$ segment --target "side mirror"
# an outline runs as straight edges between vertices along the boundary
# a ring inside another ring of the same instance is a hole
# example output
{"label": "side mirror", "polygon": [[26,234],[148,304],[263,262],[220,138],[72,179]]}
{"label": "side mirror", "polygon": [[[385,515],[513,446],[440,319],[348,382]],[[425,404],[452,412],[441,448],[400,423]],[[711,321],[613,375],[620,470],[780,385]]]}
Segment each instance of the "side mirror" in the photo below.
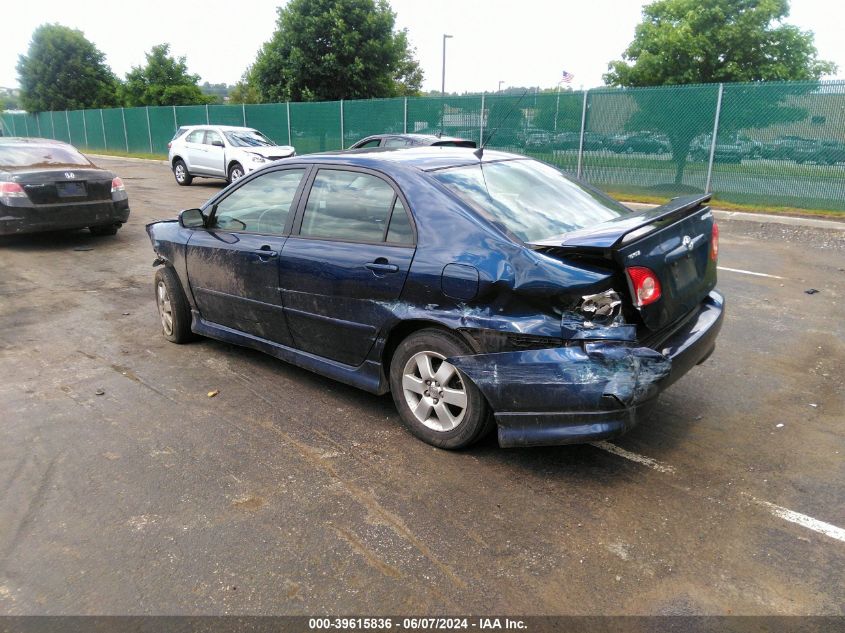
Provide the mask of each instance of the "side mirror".
{"label": "side mirror", "polygon": [[185,228],[203,228],[205,225],[205,218],[199,208],[182,210],[179,215],[179,221],[181,226]]}
{"label": "side mirror", "polygon": [[216,147],[224,147],[224,144],[222,140],[213,140],[211,144]]}

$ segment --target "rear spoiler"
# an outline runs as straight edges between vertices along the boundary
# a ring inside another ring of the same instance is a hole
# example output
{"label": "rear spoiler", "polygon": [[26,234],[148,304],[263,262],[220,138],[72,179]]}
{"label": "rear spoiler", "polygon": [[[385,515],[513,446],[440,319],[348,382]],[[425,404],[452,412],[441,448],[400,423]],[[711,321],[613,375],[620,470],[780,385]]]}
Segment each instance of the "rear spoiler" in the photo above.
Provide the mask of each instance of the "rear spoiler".
{"label": "rear spoiler", "polygon": [[551,238],[532,242],[530,246],[562,248],[608,250],[649,233],[655,224],[674,221],[699,209],[712,198],[712,193],[678,197],[661,206],[624,215],[606,222]]}

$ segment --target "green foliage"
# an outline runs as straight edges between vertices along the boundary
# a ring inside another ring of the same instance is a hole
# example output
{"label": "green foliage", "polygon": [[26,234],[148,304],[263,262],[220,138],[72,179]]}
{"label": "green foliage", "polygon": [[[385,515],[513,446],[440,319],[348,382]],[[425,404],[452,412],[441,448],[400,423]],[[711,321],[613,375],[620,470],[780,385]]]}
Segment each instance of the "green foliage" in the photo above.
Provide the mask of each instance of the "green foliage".
{"label": "green foliage", "polygon": [[580,128],[583,93],[573,93],[569,88],[556,95],[546,91],[541,92],[542,98],[534,109],[534,115],[532,121],[532,126],[539,129],[543,129],[552,132],[578,132]]}
{"label": "green foliage", "polygon": [[[837,70],[836,64],[818,59],[812,33],[782,22],[789,14],[789,0],[657,0],[643,9],[644,19],[637,27],[633,41],[623,54],[624,61],[612,61],[604,78],[606,83],[613,86],[636,87],[682,84],[792,80],[816,80]],[[681,183],[685,162],[693,139],[712,130],[713,122],[710,107],[692,108],[682,100],[665,100],[659,91],[642,91],[635,94],[639,110],[628,122],[628,129],[647,129],[665,133],[671,141],[673,160],[676,166],[676,183]],[[745,113],[739,112],[734,120],[735,128],[755,126],[755,122],[773,123],[799,120],[807,114],[802,109],[785,107],[781,101],[756,106]],[[813,90],[816,84],[809,82],[794,86],[783,93],[783,97]]]}
{"label": "green foliage", "polygon": [[287,5],[278,9],[277,28],[271,40],[263,46],[249,75],[251,85],[257,89],[263,102],[298,101],[315,101],[387,97],[419,94],[423,74],[414,58],[405,31],[394,32],[395,17],[386,0],[292,0]]}
{"label": "green foliage", "polygon": [[608,85],[633,87],[676,84],[818,79],[822,76],[836,72],[836,64],[818,59],[812,33],[781,22],[789,13],[789,0],[658,0],[644,7],[642,22],[637,26],[634,39],[623,54],[624,60],[611,61],[604,79]]}
{"label": "green foliage", "polygon": [[21,105],[30,112],[108,107],[117,105],[117,79],[105,62],[105,55],[88,40],[81,31],[55,24],[43,24],[34,31],[27,54],[19,56],[17,67],[21,88]]}
{"label": "green foliage", "polygon": [[121,90],[124,105],[128,107],[166,105],[188,105],[214,103],[215,97],[204,94],[198,85],[199,75],[188,74],[185,57],[175,58],[169,55],[169,44],[155,45],[146,55],[147,63],[145,67],[134,67],[127,75]]}
{"label": "green foliage", "polygon": [[259,90],[247,80],[241,80],[229,91],[229,102],[234,104],[239,103],[251,104],[260,103],[261,100]]}

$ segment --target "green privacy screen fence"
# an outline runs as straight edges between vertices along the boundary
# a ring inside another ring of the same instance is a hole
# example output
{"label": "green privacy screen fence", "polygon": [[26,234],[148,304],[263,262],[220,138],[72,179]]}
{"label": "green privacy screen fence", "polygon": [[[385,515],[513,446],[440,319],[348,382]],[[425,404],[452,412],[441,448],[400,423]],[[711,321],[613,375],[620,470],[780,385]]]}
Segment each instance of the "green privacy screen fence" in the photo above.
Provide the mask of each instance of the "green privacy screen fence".
{"label": "green privacy screen fence", "polygon": [[370,134],[414,132],[447,134],[489,142],[487,146],[537,156],[618,195],[663,198],[710,190],[722,201],[745,204],[845,211],[845,81],[678,86],[634,89],[601,88],[590,91],[515,95],[495,94],[308,103],[158,107],[35,113],[3,113],[0,119],[4,134],[64,140],[88,151],[125,152],[167,155],[167,144],[179,126],[194,124],[244,125],[257,128],[280,144],[292,144],[299,154],[338,150]]}

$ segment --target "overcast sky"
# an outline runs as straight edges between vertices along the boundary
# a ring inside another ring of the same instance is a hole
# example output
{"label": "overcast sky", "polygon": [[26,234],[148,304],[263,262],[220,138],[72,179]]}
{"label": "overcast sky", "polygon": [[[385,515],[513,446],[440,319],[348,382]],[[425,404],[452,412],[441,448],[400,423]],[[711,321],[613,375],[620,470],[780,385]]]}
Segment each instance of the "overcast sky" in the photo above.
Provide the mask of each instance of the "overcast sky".
{"label": "overcast sky", "polygon": [[[632,37],[644,2],[635,0],[389,0],[397,14],[397,27],[407,28],[425,75],[423,89],[441,89],[442,34],[454,35],[447,43],[446,91],[496,91],[498,84],[554,87],[564,69],[574,74],[573,88],[599,86],[609,60],[618,59]],[[3,3],[0,44],[0,86],[17,87],[17,56],[27,50],[33,29],[44,22],[55,22],[81,30],[106,55],[107,62],[119,77],[145,61],[144,53],[156,44],[169,41],[173,53],[186,56],[189,70],[210,83],[235,83],[275,28],[276,9],[284,0],[210,0],[185,4],[168,1],[129,2],[93,0],[36,0]],[[793,0],[789,22],[817,34],[815,39],[821,58],[836,62],[840,69],[837,78],[845,78],[845,37],[841,36],[845,5],[839,0]]]}

